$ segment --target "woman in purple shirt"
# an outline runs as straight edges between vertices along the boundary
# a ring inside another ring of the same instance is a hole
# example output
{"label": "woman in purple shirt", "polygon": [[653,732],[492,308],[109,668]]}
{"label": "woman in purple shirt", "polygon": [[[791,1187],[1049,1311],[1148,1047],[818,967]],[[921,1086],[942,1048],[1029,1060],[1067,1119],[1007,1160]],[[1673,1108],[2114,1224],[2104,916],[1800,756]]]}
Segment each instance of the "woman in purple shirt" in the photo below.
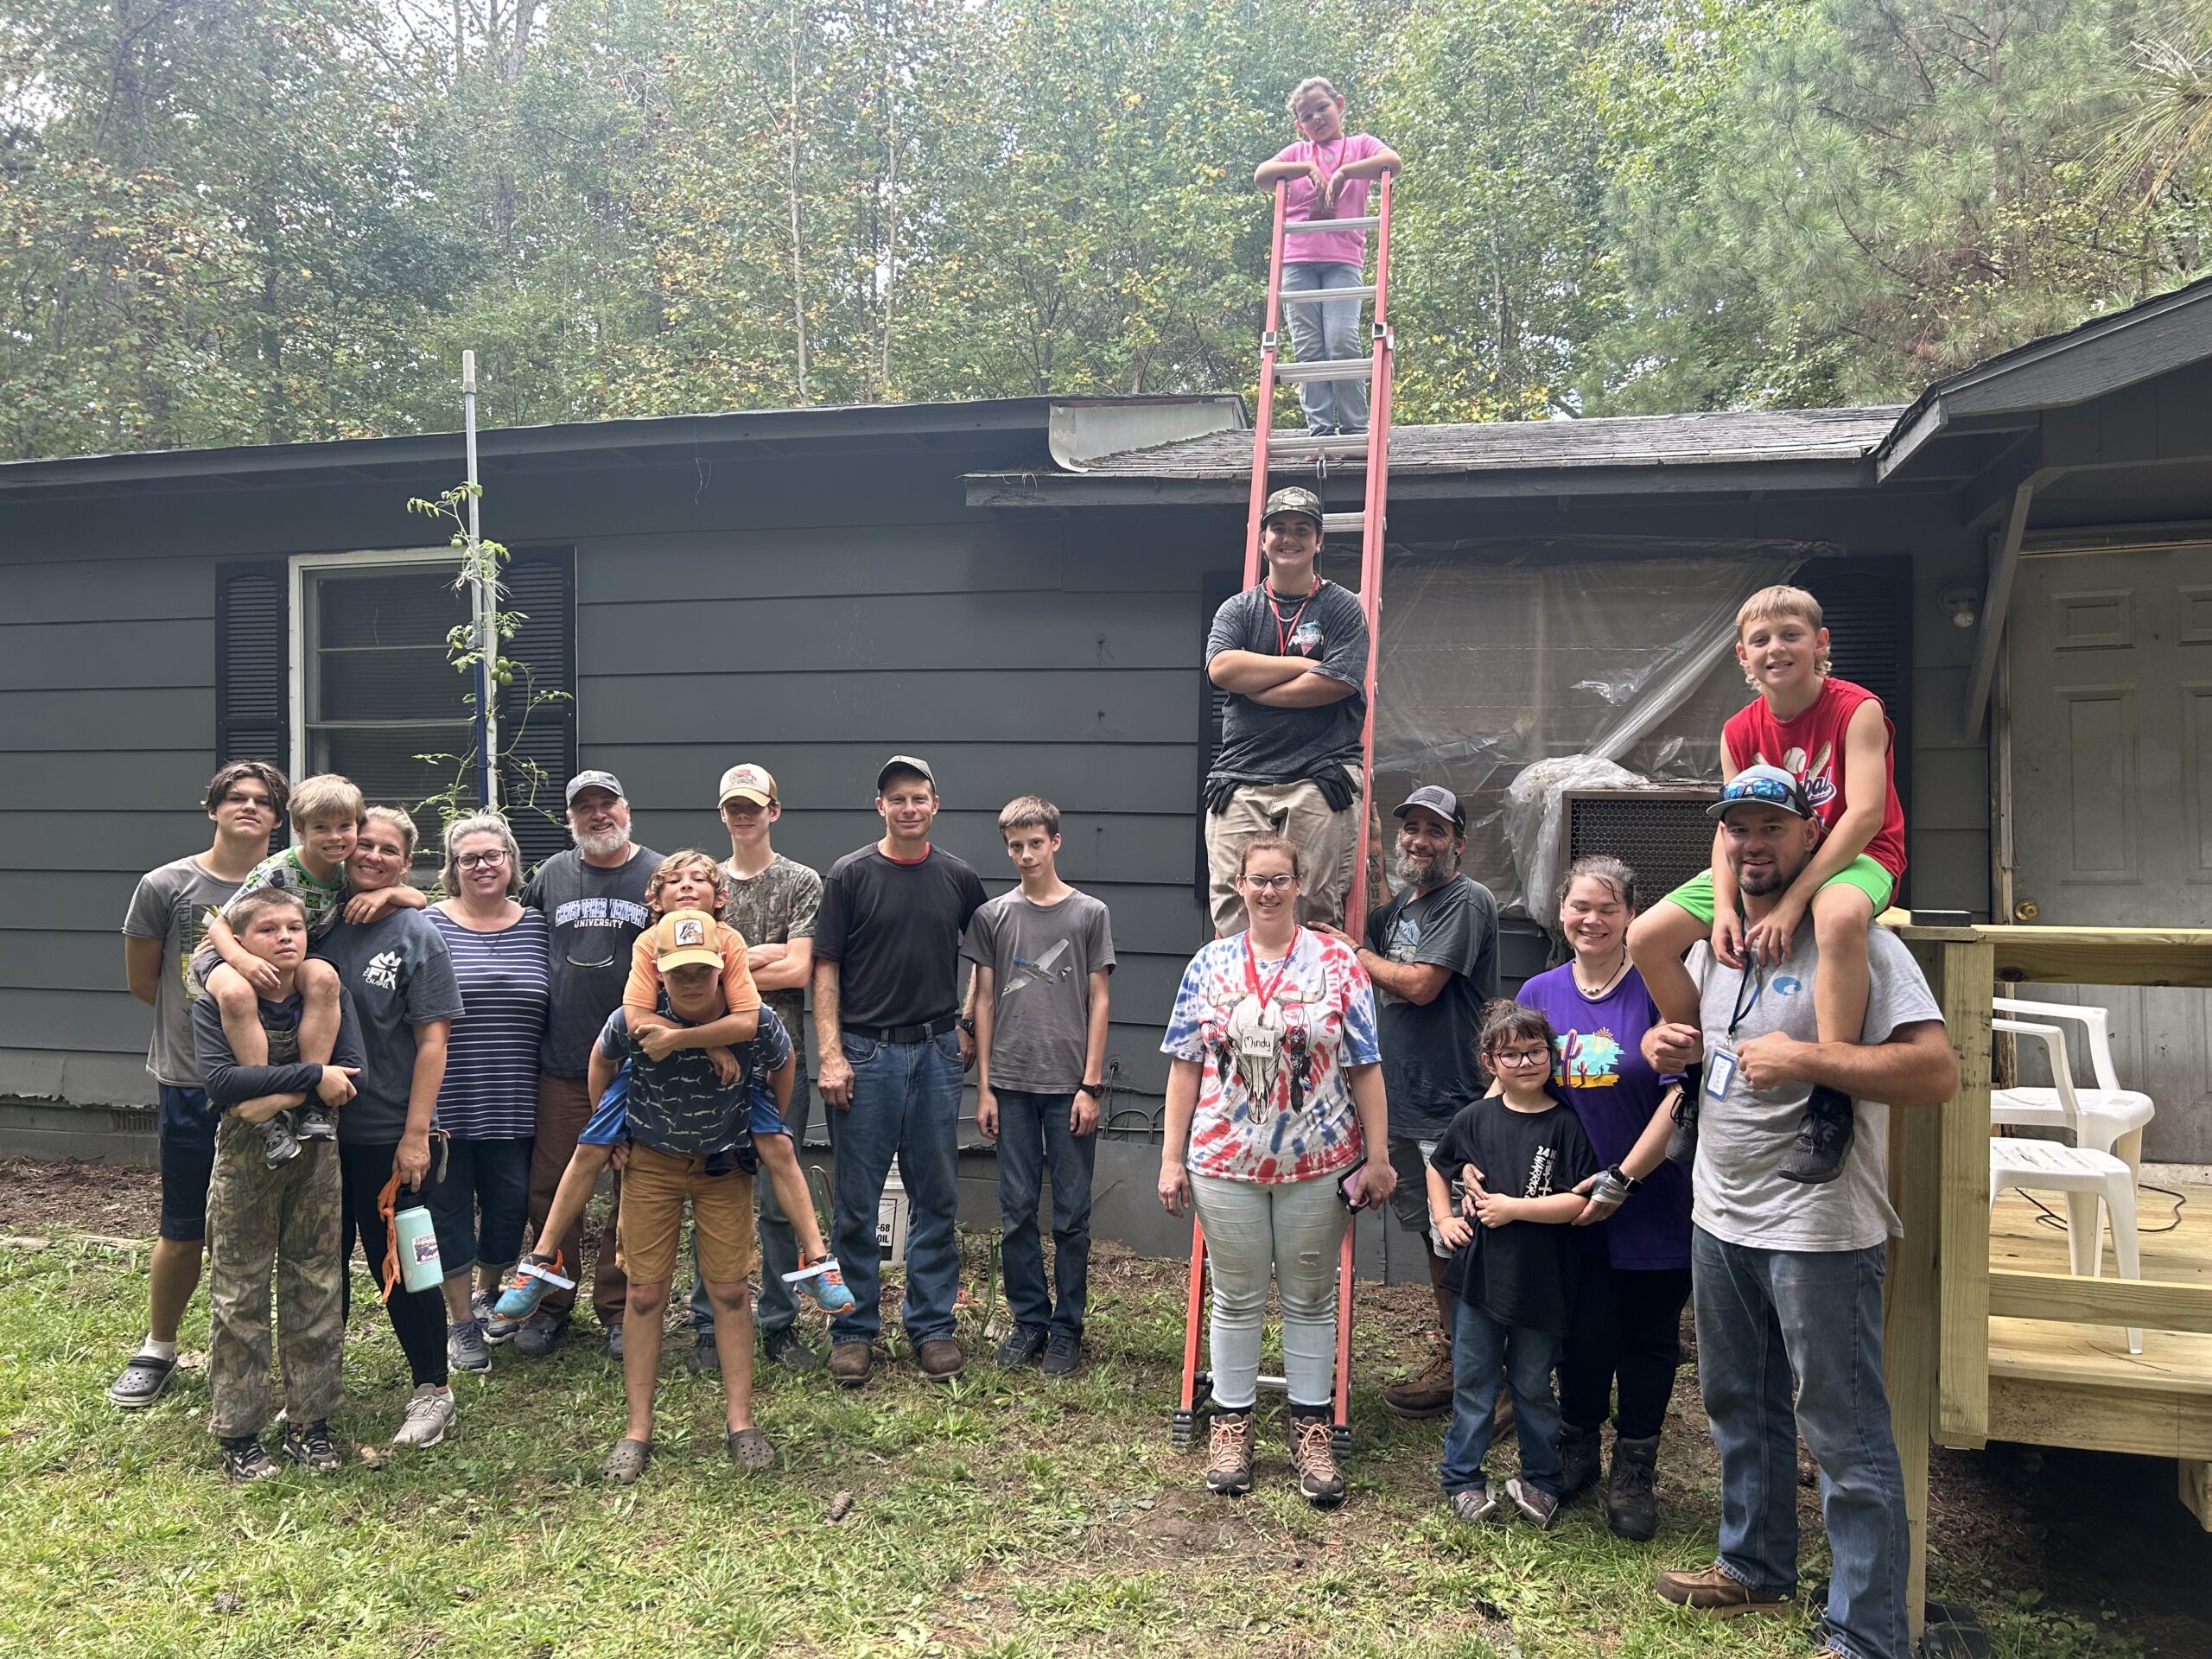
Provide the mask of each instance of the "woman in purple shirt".
{"label": "woman in purple shirt", "polygon": [[[1626,939],[1637,907],[1634,874],[1621,860],[1600,855],[1579,859],[1569,870],[1560,899],[1560,926],[1574,959],[1525,982],[1516,1000],[1547,1014],[1560,1037],[1556,1081],[1566,1090],[1599,1163],[1611,1167],[1597,1181],[1587,1220],[1594,1221],[1571,1328],[1558,1365],[1562,1469],[1569,1497],[1596,1482],[1600,1465],[1600,1431],[1618,1387],[1614,1453],[1607,1481],[1607,1521],[1617,1535],[1649,1541],[1657,1524],[1653,1477],[1658,1440],[1679,1363],[1678,1325],[1690,1292],[1691,1192],[1686,1170],[1661,1160],[1669,1116],[1662,1107],[1677,1080],[1657,1075],[1642,1056],[1642,1039],[1659,1016],[1643,981],[1627,957]],[[1641,1183],[1623,1173],[1623,1163],[1657,1166]],[[1632,1158],[1640,1139],[1653,1143]]]}

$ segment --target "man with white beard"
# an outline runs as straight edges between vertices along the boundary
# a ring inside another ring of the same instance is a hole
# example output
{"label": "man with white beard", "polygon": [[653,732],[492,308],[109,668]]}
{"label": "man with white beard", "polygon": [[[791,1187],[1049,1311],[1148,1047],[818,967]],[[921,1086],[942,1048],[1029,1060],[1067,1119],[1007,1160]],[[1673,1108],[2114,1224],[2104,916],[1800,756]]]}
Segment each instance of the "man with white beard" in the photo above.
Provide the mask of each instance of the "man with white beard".
{"label": "man with white beard", "polygon": [[1449,1336],[1454,1323],[1453,1299],[1440,1283],[1449,1255],[1438,1255],[1428,1214],[1426,1171],[1429,1154],[1459,1109],[1484,1092],[1475,1050],[1484,1005],[1498,995],[1497,906],[1491,892],[1460,872],[1466,817],[1454,793],[1433,784],[1417,786],[1398,808],[1397,860],[1404,887],[1367,919],[1365,941],[1351,941],[1376,989],[1377,1027],[1389,1114],[1389,1152],[1399,1180],[1392,1207],[1402,1231],[1419,1242],[1436,1297],[1440,1322],[1405,1380],[1382,1391],[1387,1407],[1408,1418],[1442,1415],[1452,1408],[1453,1385]]}
{"label": "man with white beard", "polygon": [[[566,786],[567,815],[575,847],[546,861],[531,877],[521,902],[544,913],[551,935],[551,996],[543,1047],[529,1199],[531,1228],[542,1228],[560,1180],[594,1108],[586,1080],[592,1046],[610,1014],[621,1004],[635,940],[654,920],[645,898],[649,880],[662,855],[632,842],[630,810],[619,779],[608,771],[580,772]],[[606,1219],[592,1283],[593,1307],[607,1333],[607,1354],[620,1359],[627,1281],[616,1257],[620,1177],[615,1178],[616,1204]],[[550,1354],[568,1324],[576,1293],[556,1287],[520,1327],[487,1320],[486,1341],[514,1338],[516,1351],[530,1358]],[[582,1236],[580,1224],[553,1244],[570,1275],[578,1265]]]}

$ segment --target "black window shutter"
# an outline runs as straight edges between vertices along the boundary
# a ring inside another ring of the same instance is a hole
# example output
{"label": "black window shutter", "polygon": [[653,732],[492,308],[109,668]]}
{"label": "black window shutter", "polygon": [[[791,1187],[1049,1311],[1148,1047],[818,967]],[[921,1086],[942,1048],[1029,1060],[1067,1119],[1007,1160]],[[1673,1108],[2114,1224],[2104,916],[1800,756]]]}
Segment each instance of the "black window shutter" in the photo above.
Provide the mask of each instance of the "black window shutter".
{"label": "black window shutter", "polygon": [[[532,868],[570,845],[563,810],[563,788],[576,769],[574,550],[569,547],[518,550],[504,570],[505,608],[524,618],[502,652],[516,666],[512,682],[499,691],[501,798],[527,867]],[[550,693],[563,695],[531,706],[531,698]]]}
{"label": "black window shutter", "polygon": [[263,760],[289,774],[288,569],[282,561],[222,564],[217,569],[216,766],[238,760]]}
{"label": "black window shutter", "polygon": [[1832,668],[1834,675],[1861,685],[1880,697],[1897,733],[1894,774],[1899,798],[1910,823],[1911,810],[1912,569],[1909,556],[1878,556],[1860,558],[1811,560],[1797,579],[1820,601],[1832,642]]}

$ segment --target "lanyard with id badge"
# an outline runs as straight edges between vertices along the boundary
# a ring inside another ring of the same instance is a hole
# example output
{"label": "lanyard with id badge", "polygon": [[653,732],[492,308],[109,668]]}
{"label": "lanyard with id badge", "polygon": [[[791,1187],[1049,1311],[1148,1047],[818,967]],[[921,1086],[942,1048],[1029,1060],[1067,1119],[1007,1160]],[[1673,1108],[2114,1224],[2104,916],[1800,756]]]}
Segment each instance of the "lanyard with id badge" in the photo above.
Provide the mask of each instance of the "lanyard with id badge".
{"label": "lanyard with id badge", "polygon": [[[1756,963],[1739,971],[1739,983],[1732,1005],[1732,1016],[1726,1033],[1732,1044],[1741,1024],[1752,1014],[1764,993],[1765,979],[1764,966]],[[1707,1101],[1716,1105],[1724,1101],[1739,1061],[1732,1048],[1716,1048],[1707,1058],[1704,1069],[1703,1092]]]}
{"label": "lanyard with id badge", "polygon": [[1271,1099],[1279,1068],[1287,1068],[1287,1112],[1294,1116],[1303,1110],[1311,1060],[1310,1039],[1305,1026],[1302,995],[1281,994],[1297,953],[1299,937],[1294,931],[1288,952],[1263,984],[1249,932],[1245,938],[1246,994],[1230,1013],[1219,1057],[1224,1072],[1232,1070],[1243,1078],[1255,1106]]}

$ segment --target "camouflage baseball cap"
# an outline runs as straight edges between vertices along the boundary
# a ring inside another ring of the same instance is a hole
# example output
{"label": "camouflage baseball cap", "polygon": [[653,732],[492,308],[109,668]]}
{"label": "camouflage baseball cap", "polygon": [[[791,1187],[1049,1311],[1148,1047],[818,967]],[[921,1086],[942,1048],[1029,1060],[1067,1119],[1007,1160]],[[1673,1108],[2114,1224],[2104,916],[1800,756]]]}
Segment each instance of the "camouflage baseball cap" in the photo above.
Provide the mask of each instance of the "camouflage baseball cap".
{"label": "camouflage baseball cap", "polygon": [[1310,490],[1297,486],[1289,486],[1276,491],[1267,499],[1262,515],[1262,524],[1280,514],[1293,513],[1310,518],[1318,528],[1324,524],[1323,505],[1319,497]]}

